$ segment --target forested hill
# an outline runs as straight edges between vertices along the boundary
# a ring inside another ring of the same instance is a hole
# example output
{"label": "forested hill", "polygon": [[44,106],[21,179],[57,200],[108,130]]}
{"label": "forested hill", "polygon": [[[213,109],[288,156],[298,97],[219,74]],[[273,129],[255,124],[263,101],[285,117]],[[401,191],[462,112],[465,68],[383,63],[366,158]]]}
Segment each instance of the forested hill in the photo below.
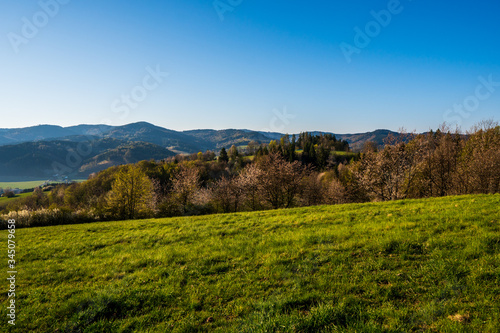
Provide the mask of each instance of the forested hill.
{"label": "forested hill", "polygon": [[[161,146],[175,152],[194,153],[201,151],[218,149],[225,147],[246,145],[253,141],[257,143],[267,143],[271,140],[279,140],[284,133],[256,131],[244,129],[229,129],[221,130],[205,129],[182,131],[171,130],[145,122],[140,122],[121,126],[95,125],[80,125],[68,127],[63,127],[51,125],[42,125],[24,128],[12,129],[0,129],[0,146],[17,144],[27,142],[55,140],[68,141],[76,141],[83,136],[115,139],[133,142],[146,142]],[[389,134],[398,135],[397,133],[387,130],[377,130],[372,132],[353,134],[340,134],[329,132],[310,132],[314,135],[321,133],[334,134],[338,139],[347,141],[353,149],[361,148],[366,141],[373,141],[379,145],[383,145],[383,141]]]}
{"label": "forested hill", "polygon": [[[69,175],[73,177],[84,178],[93,172],[105,169],[110,166],[137,162],[141,160],[159,160],[179,154],[192,154],[209,150],[218,153],[222,147],[227,149],[234,145],[238,147],[245,147],[251,143],[256,145],[267,144],[272,140],[278,140],[285,134],[281,133],[256,131],[243,129],[174,131],[145,122],[140,122],[121,126],[95,125],[80,125],[68,127],[45,125],[15,129],[0,129],[0,180],[4,181],[49,178],[55,175]],[[366,142],[371,141],[380,146],[388,135],[399,135],[387,130],[378,130],[373,132],[356,134],[332,134],[340,141],[347,141],[354,152],[360,150]],[[321,132],[310,132],[315,135]]]}
{"label": "forested hill", "polygon": [[175,155],[175,153],[163,147],[149,143],[141,142],[127,142],[120,140],[108,138],[96,139],[92,141],[62,141],[58,140],[50,141],[27,142],[13,145],[0,146],[0,180],[5,181],[13,181],[35,179],[54,179],[63,175],[75,178],[86,178],[90,173],[102,170],[111,166],[132,163],[150,159],[161,160]]}

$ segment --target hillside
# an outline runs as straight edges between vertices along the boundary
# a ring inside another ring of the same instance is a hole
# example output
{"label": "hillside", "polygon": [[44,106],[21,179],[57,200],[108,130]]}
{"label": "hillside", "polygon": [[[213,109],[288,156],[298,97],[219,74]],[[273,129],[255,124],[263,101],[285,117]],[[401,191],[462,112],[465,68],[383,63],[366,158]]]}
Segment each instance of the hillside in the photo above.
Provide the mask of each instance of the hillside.
{"label": "hillside", "polygon": [[[181,132],[167,129],[145,122],[138,122],[121,126],[95,125],[80,125],[63,128],[59,126],[43,125],[18,129],[0,129],[0,181],[16,181],[45,179],[57,173],[72,177],[85,178],[92,171],[97,171],[110,166],[135,162],[140,158],[147,159],[159,159],[179,154],[191,154],[209,150],[217,152],[223,147],[228,148],[233,145],[240,146],[245,146],[252,142],[268,144],[271,140],[279,140],[283,134],[279,133],[232,129],[222,130],[193,130]],[[346,140],[354,151],[359,151],[367,141],[374,141],[380,146],[384,144],[384,140],[389,134],[396,135],[398,134],[387,130],[378,130],[373,132],[356,134],[335,134],[338,140]],[[86,145],[91,140],[94,147],[89,156],[81,156],[82,160],[69,170],[58,172],[53,170],[53,162],[67,166],[68,150],[76,150],[80,142]],[[126,146],[134,147],[134,151],[127,151]],[[120,147],[120,155],[115,150]],[[112,156],[111,160],[105,156]],[[313,135],[321,132],[312,132]]]}
{"label": "hillside", "polygon": [[150,124],[146,122],[140,122],[114,128],[103,134],[106,137],[135,142],[146,142],[161,146],[180,153],[196,153],[200,151],[204,151],[215,148],[212,144],[206,142],[192,136],[187,135],[181,132],[170,130]]}
{"label": "hillside", "polygon": [[134,142],[145,142],[154,144],[175,150],[187,152],[191,153],[213,148],[211,146],[196,138],[177,131],[170,130],[150,124],[146,122],[140,122],[119,126],[97,125],[80,125],[63,128],[59,126],[43,125],[17,129],[0,129],[0,146],[5,145],[10,145],[28,142],[56,140],[63,141],[75,141],[88,140],[88,137],[104,138],[108,138]]}
{"label": "hillside", "polygon": [[14,143],[36,141],[67,136],[75,134],[73,131],[64,128],[60,126],[48,125],[40,125],[31,127],[15,129],[0,129],[0,144],[10,144]]}
{"label": "hillside", "polygon": [[[340,141],[347,141],[352,151],[358,152],[362,149],[364,144],[370,141],[375,142],[379,146],[384,146],[385,142],[383,141],[390,135],[397,137],[399,136],[399,133],[388,130],[379,129],[371,132],[352,134],[340,134],[329,132],[313,131],[309,132],[313,135],[328,134],[332,134]],[[257,132],[273,140],[279,140],[283,134],[279,133],[271,132]],[[296,133],[297,137],[299,135]]]}
{"label": "hillside", "polygon": [[[500,332],[500,195],[478,195],[434,199],[328,206],[261,212],[152,220],[102,223],[16,230],[19,277],[16,301],[19,309],[16,329],[28,332],[128,332],[137,331],[160,332],[355,332]],[[1,317],[6,318],[6,293],[1,293]],[[7,332],[7,325],[0,325],[0,331]],[[6,243],[6,233],[2,233],[2,242]],[[5,269],[0,278],[5,281]]]}
{"label": "hillside", "polygon": [[[252,141],[260,143],[267,143],[271,140],[278,140],[285,134],[273,132],[254,131],[245,129],[205,130],[190,130],[181,132],[168,129],[145,122],[139,122],[120,126],[96,125],[80,125],[63,128],[59,126],[43,125],[17,129],[0,129],[0,146],[17,144],[26,142],[51,140],[72,141],[92,136],[116,139],[135,142],[146,142],[162,146],[171,150],[188,153],[196,153],[200,151],[219,149],[223,147],[228,148],[232,145],[245,145]],[[377,130],[372,132],[353,134],[342,134],[328,133],[333,134],[340,140],[345,140],[355,149],[360,149],[366,141],[373,141],[380,145],[384,144],[383,140],[390,134],[395,135],[399,134],[388,130]],[[327,132],[312,131],[314,135]]]}
{"label": "hillside", "polygon": [[[197,130],[185,131],[184,133],[198,138],[211,143],[215,147],[218,149],[225,147],[227,148],[233,145],[240,146],[244,146],[248,145],[252,141],[259,143],[269,143],[273,138],[268,137],[261,133],[252,131],[244,130],[229,129],[225,130]],[[284,134],[280,134],[280,137]]]}
{"label": "hillside", "polygon": [[100,171],[115,165],[130,164],[145,160],[160,160],[177,155],[175,153],[160,146],[149,143],[139,142],[130,142],[119,145],[117,148],[107,150],[104,152],[90,158],[86,160],[84,164],[79,169],[80,174],[87,174]]}
{"label": "hillside", "polygon": [[[85,178],[92,172],[102,170],[112,165],[135,163],[142,160],[161,159],[176,155],[175,153],[156,145],[145,143],[129,143],[125,141],[114,139],[99,139],[95,138],[90,146],[86,143],[82,146],[78,143],[84,140],[65,141],[61,140],[29,142],[15,145],[0,146],[0,181],[13,181],[17,179],[48,179],[58,173],[75,178]],[[74,154],[69,157],[71,152],[77,152],[84,149],[83,154]],[[54,162],[58,167],[54,169]]]}
{"label": "hillside", "polygon": [[375,143],[379,146],[384,146],[385,142],[383,141],[390,135],[397,137],[400,135],[396,132],[388,130],[376,130],[372,132],[353,134],[335,134],[338,139],[347,141],[353,151],[360,151],[365,143],[370,141]]}

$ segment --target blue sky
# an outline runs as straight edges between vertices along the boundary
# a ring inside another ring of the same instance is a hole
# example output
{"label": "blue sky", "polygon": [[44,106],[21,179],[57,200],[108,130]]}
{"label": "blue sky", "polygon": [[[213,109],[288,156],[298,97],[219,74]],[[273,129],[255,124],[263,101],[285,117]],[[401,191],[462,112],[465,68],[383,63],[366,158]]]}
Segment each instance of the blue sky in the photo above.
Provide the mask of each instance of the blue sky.
{"label": "blue sky", "polygon": [[[353,1],[263,1],[259,0],[155,1],[127,1],[27,0],[0,2],[0,111],[0,128],[22,127],[43,124],[68,126],[82,123],[119,125],[139,121],[146,121],[175,130],[202,128],[242,128],[288,132],[315,130],[345,133],[370,131],[380,128],[424,131],[436,128],[446,120],[451,124],[460,123],[464,129],[484,119],[500,119],[500,3],[489,0],[437,3],[429,0]],[[356,48],[358,52],[346,57],[340,45]],[[376,21],[373,12],[381,14],[383,24]],[[356,41],[356,31],[367,36]]]}

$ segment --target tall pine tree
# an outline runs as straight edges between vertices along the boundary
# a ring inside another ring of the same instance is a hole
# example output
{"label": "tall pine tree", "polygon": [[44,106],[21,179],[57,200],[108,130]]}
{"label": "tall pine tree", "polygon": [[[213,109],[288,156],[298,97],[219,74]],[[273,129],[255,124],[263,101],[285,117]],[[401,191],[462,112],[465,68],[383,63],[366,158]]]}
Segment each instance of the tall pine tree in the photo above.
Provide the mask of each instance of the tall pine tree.
{"label": "tall pine tree", "polygon": [[219,158],[219,162],[222,163],[226,163],[230,160],[229,159],[226,149],[223,147],[220,152]]}

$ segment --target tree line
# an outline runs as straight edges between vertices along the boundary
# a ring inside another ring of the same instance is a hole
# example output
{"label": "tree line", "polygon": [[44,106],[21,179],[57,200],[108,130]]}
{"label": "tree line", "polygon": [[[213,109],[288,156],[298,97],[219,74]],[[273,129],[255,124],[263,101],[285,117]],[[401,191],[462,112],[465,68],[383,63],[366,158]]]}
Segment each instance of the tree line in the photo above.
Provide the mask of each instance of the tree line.
{"label": "tree line", "polygon": [[143,161],[133,165],[116,166],[93,175],[83,183],[57,186],[46,195],[39,188],[30,196],[11,202],[1,219],[15,218],[26,221],[25,225],[44,225],[108,220],[179,216],[286,208],[324,204],[395,200],[478,193],[500,193],[500,127],[491,122],[484,122],[465,134],[442,127],[438,131],[421,134],[403,133],[397,137],[388,137],[383,148],[367,142],[359,154],[338,154],[349,150],[348,142],[338,141],[331,135],[303,133],[297,138],[285,136],[266,145],[250,145],[243,150],[234,146],[227,150],[222,148],[218,157],[213,151],[186,156],[178,156],[162,161]]}

